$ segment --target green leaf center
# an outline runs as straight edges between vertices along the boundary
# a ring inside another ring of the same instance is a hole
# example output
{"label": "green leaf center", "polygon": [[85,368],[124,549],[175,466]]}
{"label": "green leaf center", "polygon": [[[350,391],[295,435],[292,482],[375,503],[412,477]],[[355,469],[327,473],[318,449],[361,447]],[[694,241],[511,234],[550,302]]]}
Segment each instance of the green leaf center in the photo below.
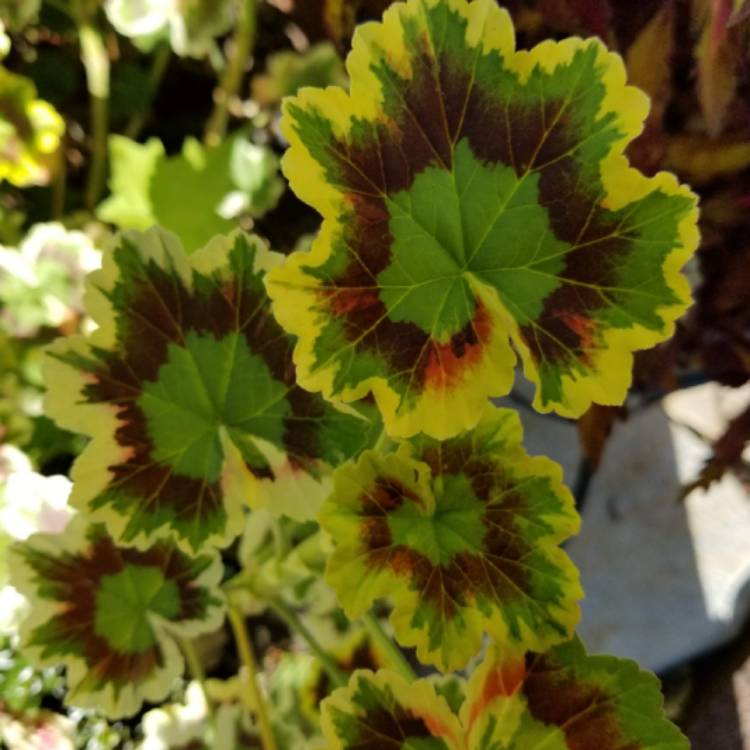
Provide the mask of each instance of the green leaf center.
{"label": "green leaf center", "polygon": [[141,653],[155,644],[155,638],[148,614],[156,614],[166,619],[173,619],[178,615],[180,608],[180,598],[178,588],[174,581],[165,579],[161,570],[154,566],[129,566],[116,574],[103,576],[96,597],[96,605],[94,617],[94,633],[106,640],[109,645],[119,653]]}
{"label": "green leaf center", "polygon": [[483,503],[477,499],[465,475],[447,475],[436,480],[433,485],[435,492],[435,507],[433,513],[426,515],[422,507],[412,502],[404,503],[387,516],[393,544],[405,546],[423,555],[434,565],[449,565],[454,557],[463,552],[476,552],[480,547],[485,531],[483,519],[485,508]]}
{"label": "green leaf center", "polygon": [[476,305],[472,286],[479,282],[494,287],[521,324],[538,316],[546,296],[557,287],[569,245],[557,239],[550,226],[548,214],[539,201],[539,175],[533,172],[519,177],[512,167],[500,163],[488,164],[478,160],[465,139],[457,144],[452,170],[431,166],[418,175],[410,188],[388,198],[389,225],[393,238],[391,264],[378,275],[380,295],[393,321],[413,322],[442,342],[463,328],[472,320]]}
{"label": "green leaf center", "polygon": [[153,442],[152,458],[169,464],[179,475],[214,482],[220,475],[224,456],[219,431],[224,428],[250,465],[263,464],[263,458],[248,437],[252,435],[277,444],[282,443],[283,421],[291,409],[285,398],[288,389],[283,383],[275,379],[261,357],[251,352],[245,338],[239,333],[230,333],[219,340],[209,334],[199,334],[192,331],[185,335],[184,347],[170,343],[168,360],[159,370],[157,380],[146,384],[137,404],[146,416],[149,436]]}

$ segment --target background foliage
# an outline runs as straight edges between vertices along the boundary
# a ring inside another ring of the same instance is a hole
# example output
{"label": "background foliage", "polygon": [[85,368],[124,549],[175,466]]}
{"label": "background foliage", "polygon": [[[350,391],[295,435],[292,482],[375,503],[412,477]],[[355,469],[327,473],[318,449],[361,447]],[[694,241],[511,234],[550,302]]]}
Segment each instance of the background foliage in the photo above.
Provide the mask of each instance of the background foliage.
{"label": "background foliage", "polygon": [[[288,142],[279,125],[281,100],[305,86],[347,85],[343,63],[356,23],[381,17],[386,0],[289,0],[166,2],[26,0],[0,3],[3,59],[0,80],[0,550],[36,531],[57,532],[68,519],[69,467],[84,447],[82,438],[57,426],[42,412],[42,349],[62,334],[89,334],[93,327],[83,304],[83,276],[100,265],[100,254],[119,229],[144,230],[155,222],[177,235],[189,256],[217,234],[240,228],[266,237],[274,251],[286,255],[309,246],[321,219],[288,188],[278,168]],[[587,459],[581,475],[596,469],[610,432],[633,409],[678,388],[709,380],[740,387],[750,375],[750,218],[750,119],[748,110],[750,3],[730,0],[508,0],[521,49],[546,39],[596,35],[624,56],[630,80],[652,96],[652,109],[643,134],[628,147],[630,161],[649,176],[666,167],[700,194],[702,245],[687,271],[696,301],[670,341],[636,356],[633,388],[624,407],[593,406],[577,423]],[[274,706],[273,729],[280,747],[321,747],[319,703],[353,668],[377,669],[389,663],[382,643],[365,627],[350,624],[337,606],[335,573],[326,584],[321,575],[331,550],[314,524],[286,519],[280,522],[261,509],[253,514],[240,540],[221,553],[227,577],[237,573],[236,602],[250,624],[264,686]],[[125,721],[108,720],[96,707],[71,709],[62,705],[66,687],[60,667],[35,668],[19,654],[16,630],[27,605],[7,583],[7,568],[0,564],[2,590],[0,658],[0,736],[7,747],[166,748],[205,742],[206,716],[213,705],[216,747],[258,747],[257,728],[246,721],[236,651],[227,645],[229,628],[211,627],[193,643],[207,676],[205,692],[187,677],[173,680],[167,706],[146,706]],[[707,486],[729,470],[747,481],[750,474],[742,454],[750,435],[750,411],[733,421],[693,486]],[[445,697],[444,715],[459,737],[466,728],[456,685],[447,680],[423,689]],[[329,505],[324,526],[343,528],[353,520]],[[312,654],[300,632],[307,632],[329,657]],[[173,611],[161,599],[156,606],[161,615]],[[400,460],[415,462],[403,447]]]}

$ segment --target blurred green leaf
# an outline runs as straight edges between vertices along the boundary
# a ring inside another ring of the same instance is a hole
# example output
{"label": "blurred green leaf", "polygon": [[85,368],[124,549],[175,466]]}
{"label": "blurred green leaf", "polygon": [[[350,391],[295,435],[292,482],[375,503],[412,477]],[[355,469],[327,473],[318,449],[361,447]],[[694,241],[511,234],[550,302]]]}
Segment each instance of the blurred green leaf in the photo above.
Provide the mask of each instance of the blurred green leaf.
{"label": "blurred green leaf", "polygon": [[6,180],[19,187],[45,184],[49,181],[54,165],[55,155],[65,128],[64,120],[51,105],[37,97],[36,88],[32,80],[9,71],[0,66],[0,180]]}
{"label": "blurred green leaf", "polygon": [[10,637],[4,636],[0,642],[0,703],[15,713],[27,713],[39,708],[44,697],[50,693],[59,692],[63,689],[64,681],[61,668],[35,669],[14,647]]}
{"label": "blurred green leaf", "polygon": [[39,11],[41,4],[41,0],[0,0],[0,19],[10,30],[15,31],[24,27],[35,19]]}
{"label": "blurred green leaf", "polygon": [[142,145],[118,135],[110,137],[110,154],[112,169],[110,184],[112,195],[99,206],[97,216],[120,227],[144,230],[156,224],[172,231],[179,236],[187,252],[191,253],[203,246],[215,235],[229,232],[236,226],[235,217],[244,212],[257,217],[274,207],[285,186],[278,174],[278,159],[269,149],[251,144],[239,133],[214,148],[206,148],[193,138],[186,138],[180,155],[167,157],[162,143],[154,137]]}
{"label": "blurred green leaf", "polygon": [[330,85],[346,86],[347,78],[344,66],[334,46],[327,41],[313,46],[302,54],[291,50],[284,50],[270,55],[266,62],[266,72],[255,76],[252,81],[252,98],[260,104],[269,106],[276,104],[286,96],[295,95],[300,88],[307,86],[324,87]]}

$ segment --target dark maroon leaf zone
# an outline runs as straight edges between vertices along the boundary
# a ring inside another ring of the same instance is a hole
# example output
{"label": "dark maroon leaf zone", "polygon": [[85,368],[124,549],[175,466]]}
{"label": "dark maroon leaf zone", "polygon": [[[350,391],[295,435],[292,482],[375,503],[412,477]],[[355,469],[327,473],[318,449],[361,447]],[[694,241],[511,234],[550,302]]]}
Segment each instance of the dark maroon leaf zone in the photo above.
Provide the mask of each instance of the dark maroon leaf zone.
{"label": "dark maroon leaf zone", "polygon": [[384,198],[373,196],[366,200],[361,196],[351,196],[352,211],[347,216],[347,242],[358,259],[348,264],[342,276],[338,277],[333,285],[325,287],[321,294],[333,317],[342,323],[346,339],[360,348],[376,353],[386,361],[389,373],[402,373],[395,377],[419,392],[428,385],[446,386],[468,366],[479,358],[491,339],[493,323],[486,307],[477,299],[473,319],[441,345],[419,326],[413,323],[392,321],[375,288],[378,274],[388,266],[393,238],[388,225],[389,217]]}
{"label": "dark maroon leaf zone", "polygon": [[360,727],[360,734],[354,746],[359,750],[382,750],[384,736],[394,743],[398,742],[400,748],[408,739],[430,738],[434,737],[423,718],[415,716],[397,706],[391,711],[383,709],[367,716],[365,725]]}
{"label": "dark maroon leaf zone", "polygon": [[352,750],[381,750],[385,747],[401,748],[409,745],[409,740],[429,739],[434,741],[435,750],[446,746],[430,728],[426,720],[398,703],[386,687],[383,692],[365,679],[360,679],[352,701],[355,705],[364,708],[364,713],[357,715],[341,711],[332,705],[328,708],[338,736],[343,741],[343,746]]}
{"label": "dark maroon leaf zone", "polygon": [[[423,554],[407,546],[394,543],[387,517],[405,503],[423,504],[422,499],[396,479],[382,476],[361,497],[361,541],[367,552],[368,565],[377,568],[387,567],[396,575],[408,580],[410,588],[420,592],[420,596],[433,605],[445,619],[451,619],[460,608],[475,606],[477,597],[508,602],[518,599],[519,592],[526,591],[533,585],[526,568],[517,564],[532,551],[516,527],[514,519],[527,512],[524,498],[507,487],[499,502],[494,502],[495,492],[503,484],[495,464],[485,459],[466,457],[464,464],[457,453],[444,458],[439,466],[443,475],[463,473],[469,478],[477,498],[486,504],[482,520],[485,530],[483,538],[476,542],[482,553],[461,552],[453,556],[448,564],[436,564]],[[435,515],[439,516],[441,498],[437,495]]]}
{"label": "dark maroon leaf zone", "polygon": [[[604,157],[619,134],[612,124],[612,116],[596,121],[598,109],[605,92],[600,81],[577,88],[575,79],[557,95],[548,80],[544,88],[546,101],[539,103],[541,73],[537,71],[522,85],[496,52],[481,54],[466,45],[466,22],[443,5],[427,11],[433,39],[442,39],[439,50],[427,36],[407,24],[406,41],[411,51],[412,78],[402,79],[384,63],[372,65],[385,93],[384,118],[376,122],[354,121],[349,139],[335,136],[323,113],[305,111],[291,104],[288,111],[307,146],[326,171],[327,178],[345,193],[347,209],[340,217],[340,242],[352,249],[346,267],[318,269],[334,314],[346,316],[345,334],[358,348],[375,351],[386,358],[391,373],[414,372],[417,388],[427,380],[430,335],[414,324],[390,322],[377,294],[377,275],[390,264],[392,240],[386,197],[410,188],[416,176],[429,166],[451,169],[455,144],[466,138],[476,156],[488,164],[507,164],[522,178],[533,169],[539,178],[539,202],[548,212],[551,228],[558,239],[582,247],[569,253],[559,277],[578,280],[578,285],[563,284],[546,298],[538,323],[549,335],[536,336],[530,327],[521,331],[536,361],[554,362],[574,356],[583,358],[596,330],[580,316],[571,318],[570,311],[585,312],[588,319],[607,304],[593,286],[615,286],[618,259],[629,252],[629,241],[614,236],[621,217],[598,207],[604,195],[597,170],[590,165]],[[584,68],[595,81],[597,47],[591,45],[577,54],[573,65]],[[584,159],[579,153],[582,134],[593,135]],[[565,81],[567,66],[563,66],[554,79]],[[399,343],[383,348],[383,341]],[[455,335],[466,339],[467,330]]]}
{"label": "dark maroon leaf zone", "polygon": [[[359,669],[366,669],[374,671],[380,668],[381,663],[376,656],[369,639],[364,639],[352,652],[342,659],[338,659],[338,665],[345,673],[349,674]],[[312,687],[313,701],[313,706],[319,706],[323,699],[329,695],[333,686],[330,677],[326,671],[321,669]]]}
{"label": "dark maroon leaf zone", "polygon": [[[390,265],[393,237],[389,225],[390,216],[386,198],[410,187],[415,177],[435,160],[434,150],[412,119],[404,116],[398,122],[376,123],[358,121],[352,126],[355,136],[351,142],[337,139],[331,134],[324,154],[332,161],[331,179],[347,191],[347,212],[341,219],[344,235],[341,239],[351,250],[352,259],[334,279],[323,269],[324,287],[323,298],[335,319],[342,321],[345,337],[359,349],[373,352],[386,360],[388,373],[402,373],[398,378],[415,390],[422,391],[429,384],[446,386],[446,382],[440,373],[444,368],[456,373],[479,356],[490,340],[491,320],[486,308],[477,301],[474,318],[443,345],[432,339],[431,335],[414,323],[392,321],[377,292],[377,276]],[[299,122],[309,122],[309,114],[292,106],[290,110]],[[408,104],[415,107],[422,99],[413,92]],[[449,164],[452,157],[450,149],[446,156]],[[434,84],[425,91],[435,93]],[[417,87],[409,84],[410,92]],[[433,113],[429,120],[437,120]]]}
{"label": "dark maroon leaf zone", "polygon": [[97,685],[137,683],[145,680],[165,663],[159,645],[153,645],[144,651],[135,653],[118,653],[105,638],[95,633],[96,598],[103,577],[119,574],[129,566],[158,567],[165,579],[175,583],[179,595],[180,609],[174,618],[176,622],[203,618],[213,600],[205,589],[195,586],[194,581],[211,562],[207,557],[189,558],[168,543],[158,543],[145,550],[117,547],[102,525],[90,527],[87,535],[88,547],[81,552],[50,555],[29,546],[21,548],[27,562],[35,573],[41,598],[59,602],[59,612],[48,622],[33,631],[31,643],[42,648],[44,656],[64,656],[74,653],[85,661],[89,676]]}
{"label": "dark maroon leaf zone", "polygon": [[546,655],[528,654],[526,658],[526,676],[522,690],[527,700],[529,710],[534,718],[544,724],[558,726],[564,733],[568,747],[573,750],[642,750],[643,744],[626,737],[617,714],[617,706],[614,699],[601,687],[577,676],[567,667],[555,660],[554,654]]}
{"label": "dark maroon leaf zone", "polygon": [[[152,458],[154,448],[143,411],[137,403],[145,383],[157,380],[160,367],[168,360],[168,345],[184,346],[188,332],[214,336],[218,340],[231,333],[241,332],[251,351],[262,358],[274,378],[287,385],[291,415],[285,420],[284,445],[293,468],[312,469],[320,454],[320,425],[328,407],[319,396],[297,388],[291,355],[293,342],[272,317],[261,277],[252,271],[255,250],[240,237],[230,255],[231,269],[208,277],[194,273],[192,290],[187,287],[174,268],[163,268],[152,260],[143,261],[137,248],[124,236],[114,258],[122,273],[113,290],[107,293],[116,312],[117,342],[114,352],[92,347],[90,358],[68,353],[59,358],[93,376],[84,393],[87,402],[111,404],[117,408],[119,425],[114,438],[123,449],[123,461],[110,467],[113,477],[107,491],[93,505],[119,505],[124,514],[130,506],[129,497],[138,499],[144,512],[167,508],[191,519],[191,523],[223,525],[224,513],[220,483],[176,475],[171,467]],[[274,478],[269,465],[247,465],[258,478]]]}
{"label": "dark maroon leaf zone", "polygon": [[239,727],[237,741],[237,748],[243,750],[250,750],[254,748],[263,749],[262,740],[257,734],[253,734]]}
{"label": "dark maroon leaf zone", "polygon": [[[358,254],[363,263],[350,264],[344,276],[334,289],[326,289],[322,294],[333,317],[342,320],[346,338],[386,359],[388,371],[401,374],[394,376],[420,393],[428,386],[441,389],[459,384],[463,372],[481,359],[493,336],[494,322],[486,306],[479,299],[474,302],[475,310],[472,319],[460,330],[451,336],[446,343],[440,343],[416,324],[389,320],[385,306],[372,288],[379,264],[378,247],[379,237],[371,235],[368,229],[357,238]],[[392,235],[388,234],[388,242],[380,245],[388,253]]]}
{"label": "dark maroon leaf zone", "polygon": [[[425,437],[417,459],[429,465],[433,477],[462,474],[469,479],[475,496],[487,504],[491,503],[496,495],[512,488],[514,481],[512,477],[505,472],[497,460],[483,452],[475,441],[463,435],[447,441],[436,441]],[[514,450],[504,445],[507,457]]]}

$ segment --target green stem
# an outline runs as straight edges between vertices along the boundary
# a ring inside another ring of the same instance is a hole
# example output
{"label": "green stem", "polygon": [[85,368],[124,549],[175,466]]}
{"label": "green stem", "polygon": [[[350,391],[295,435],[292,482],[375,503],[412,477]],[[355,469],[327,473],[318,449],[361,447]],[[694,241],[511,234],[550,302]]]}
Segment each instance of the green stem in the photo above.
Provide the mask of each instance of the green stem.
{"label": "green stem", "polygon": [[298,633],[318,659],[335,687],[341,687],[347,685],[347,678],[345,674],[339,667],[333,658],[326,652],[296,613],[281,600],[274,598],[269,598],[267,602],[270,608],[288,625],[290,629]]}
{"label": "green stem", "polygon": [[86,207],[90,210],[94,208],[103,192],[106,174],[109,104],[109,85],[110,69],[109,58],[100,32],[91,23],[78,2],[78,19],[82,61],[86,72],[87,84],[90,97],[90,114],[92,146],[90,167],[84,197]]}
{"label": "green stem", "polygon": [[124,135],[133,140],[138,138],[150,115],[150,108],[166,71],[171,57],[171,49],[168,43],[162,43],[156,50],[153,56],[148,78],[148,93],[144,108],[131,117],[124,131]]}
{"label": "green stem", "polygon": [[391,440],[384,426],[378,438],[373,447],[374,450],[377,451],[386,452],[391,446]]}
{"label": "green stem", "polygon": [[322,577],[324,572],[327,560],[327,556],[323,548],[324,540],[324,533],[320,528],[313,533],[301,542],[295,546],[294,551],[309,569]]}
{"label": "green stem", "polygon": [[65,199],[66,189],[67,167],[65,153],[65,144],[63,140],[60,147],[51,188],[51,214],[54,221],[61,221],[65,212]]}
{"label": "green stem", "polygon": [[277,563],[281,562],[288,553],[289,551],[289,542],[280,518],[274,518],[272,522],[272,531],[275,555]]}
{"label": "green stem", "polygon": [[88,181],[85,192],[85,204],[87,208],[92,209],[96,206],[104,189],[106,174],[108,128],[108,100],[92,96],[91,104],[92,130],[93,141],[92,148],[92,157]]}
{"label": "green stem", "polygon": [[214,93],[214,108],[206,125],[204,141],[209,146],[217,145],[225,136],[229,119],[229,104],[239,91],[246,65],[253,48],[256,29],[256,0],[240,0],[240,11],[237,27],[231,42],[229,57],[218,86]]}
{"label": "green stem", "polygon": [[214,717],[214,708],[206,689],[206,678],[204,669],[191,640],[187,638],[181,638],[180,643],[191,677],[198,682],[202,690],[207,708],[208,715],[212,720]]}
{"label": "green stem", "polygon": [[246,590],[255,598],[262,601],[288,626],[290,630],[297,633],[307,644],[311,651],[318,659],[331,680],[336,687],[344,686],[347,682],[347,677],[337,664],[335,660],[321,645],[293,609],[280,599],[271,595],[264,596],[255,590],[248,576],[243,575],[225,583],[223,588],[230,597],[232,590]]}
{"label": "green stem", "polygon": [[391,668],[405,678],[409,682],[416,680],[417,676],[401,650],[388,635],[383,628],[380,622],[371,612],[367,612],[361,618],[364,626],[373,641],[381,650],[390,663]]}
{"label": "green stem", "polygon": [[256,661],[247,631],[243,615],[235,608],[230,606],[228,610],[229,620],[241,659],[246,671],[245,678],[241,683],[247,687],[245,698],[246,705],[255,713],[260,728],[261,738],[264,750],[277,750],[277,746],[273,735],[265,701],[258,686]]}

